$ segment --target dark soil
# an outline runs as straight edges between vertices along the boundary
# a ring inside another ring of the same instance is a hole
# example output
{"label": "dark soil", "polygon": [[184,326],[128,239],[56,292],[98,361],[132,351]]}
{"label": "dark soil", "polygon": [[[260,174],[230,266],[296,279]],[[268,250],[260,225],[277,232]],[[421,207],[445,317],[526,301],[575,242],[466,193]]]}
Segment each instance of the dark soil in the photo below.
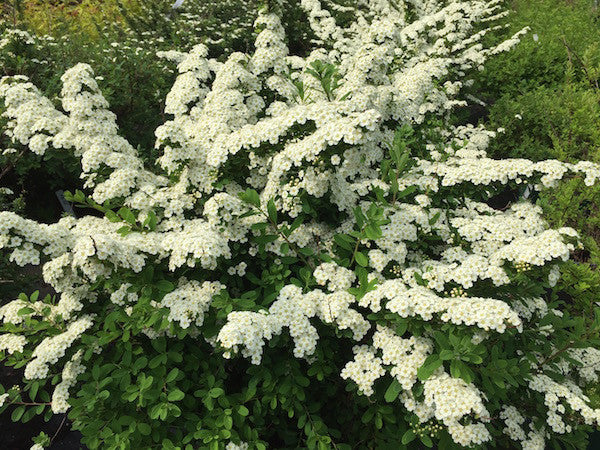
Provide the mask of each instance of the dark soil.
{"label": "dark soil", "polygon": [[[52,444],[46,449],[51,450],[69,450],[86,449],[80,443],[80,432],[70,431],[70,423],[66,418],[66,414],[52,415],[49,421],[45,422],[42,415],[36,416],[26,423],[18,422],[14,423],[11,419],[11,415],[14,408],[9,408],[2,414],[0,414],[0,427],[2,430],[2,436],[0,439],[0,447],[3,450],[28,450],[33,444],[32,439],[43,431],[52,439]],[[0,365],[0,383],[7,388],[17,384],[23,379],[23,370],[18,370]]]}

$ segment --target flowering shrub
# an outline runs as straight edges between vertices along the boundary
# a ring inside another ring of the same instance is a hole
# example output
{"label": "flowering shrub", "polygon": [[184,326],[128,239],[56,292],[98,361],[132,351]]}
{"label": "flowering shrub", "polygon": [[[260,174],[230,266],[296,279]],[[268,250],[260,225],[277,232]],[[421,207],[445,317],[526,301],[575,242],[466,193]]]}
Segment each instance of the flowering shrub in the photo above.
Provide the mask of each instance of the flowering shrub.
{"label": "flowering shrub", "polygon": [[[465,104],[460,92],[488,56],[512,48],[523,31],[493,48],[479,42],[503,14],[499,1],[370,1],[327,9],[317,0],[300,2],[316,38],[307,57],[290,54],[281,18],[286,10],[276,3],[262,10],[256,22],[258,32],[253,53],[234,52],[223,61],[208,58],[208,48],[200,43],[187,52],[160,53],[177,64],[179,74],[166,99],[165,113],[172,117],[155,130],[158,159],[148,160],[121,135],[89,65],[78,64],[63,75],[60,110],[24,77],[4,78],[0,87],[12,143],[39,155],[51,150],[71,152],[81,160],[85,192],[75,191],[68,199],[95,214],[44,225],[9,212],[0,212],[0,246],[16,265],[43,264],[44,278],[56,295],[23,294],[0,309],[4,363],[25,368],[23,385],[2,393],[3,408],[11,407],[13,420],[28,420],[36,414],[68,414],[89,448],[343,448],[418,446],[449,448],[495,445],[502,448],[582,447],[591,428],[598,425],[600,411],[590,407],[581,387],[598,379],[600,313],[593,322],[571,316],[553,292],[562,264],[580,244],[574,228],[549,229],[538,206],[525,199],[495,208],[497,195],[529,182],[536,190],[555,187],[562,178],[579,175],[589,187],[600,177],[600,166],[589,162],[570,163],[487,158],[485,150],[495,132],[472,126],[450,126],[445,119],[452,108]],[[45,446],[50,439],[42,434],[35,445]]]}
{"label": "flowering shrub", "polygon": [[[37,4],[27,3],[23,20],[18,26],[0,19],[0,63],[0,70],[6,75],[26,75],[46,97],[54,100],[60,93],[61,83],[60,78],[66,70],[81,61],[86,61],[92,66],[103,93],[117,117],[120,132],[135,147],[140,147],[140,158],[155,160],[158,153],[153,149],[154,129],[163,122],[164,99],[175,79],[176,65],[164,58],[156,58],[156,50],[169,50],[173,47],[185,52],[202,41],[208,46],[210,56],[221,58],[232,50],[252,48],[254,37],[253,23],[258,13],[257,2],[242,2],[238,0],[203,2],[187,0],[175,10],[172,1],[152,2],[118,2],[114,0],[102,4],[103,11],[117,11],[117,2],[126,14],[127,23],[100,23],[95,26],[95,37],[89,35],[87,8],[99,7],[92,1],[76,5],[79,14],[67,18],[51,13],[61,9],[46,2]],[[16,151],[11,143],[3,139],[0,144],[1,183],[11,188],[16,197],[25,197],[28,216],[44,222],[58,219],[57,212],[52,208],[56,203],[55,190],[80,188],[78,177],[81,170],[78,160],[72,154],[51,150],[41,155],[30,152]],[[38,8],[45,9],[43,16],[47,18],[59,29],[76,29],[63,34],[37,35],[30,31],[38,29],[27,17]],[[308,39],[298,28],[309,28],[296,25],[290,29],[297,48]],[[289,8],[286,2],[286,16],[288,22],[304,24],[303,20],[297,20],[300,7]]]}
{"label": "flowering shrub", "polygon": [[[174,44],[175,48],[188,47],[192,44],[201,42],[207,46],[210,57],[225,57],[236,51],[248,52],[253,47],[255,35],[254,23],[263,2],[259,0],[186,0],[182,1],[164,0],[138,0],[137,8],[121,7],[124,23],[134,32],[145,37],[161,38]],[[282,24],[286,30],[287,45],[297,53],[301,54],[310,48],[311,30],[300,6],[300,2],[294,1],[282,0],[280,6],[285,9],[285,15],[281,16]]]}

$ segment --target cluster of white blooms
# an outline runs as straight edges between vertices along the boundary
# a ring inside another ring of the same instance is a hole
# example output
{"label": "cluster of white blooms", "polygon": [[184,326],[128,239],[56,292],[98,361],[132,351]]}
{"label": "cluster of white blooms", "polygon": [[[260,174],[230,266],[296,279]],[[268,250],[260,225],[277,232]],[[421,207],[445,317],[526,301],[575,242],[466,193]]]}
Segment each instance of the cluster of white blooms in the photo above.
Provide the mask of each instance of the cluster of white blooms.
{"label": "cluster of white blooms", "polygon": [[[418,416],[421,423],[433,418],[437,419],[445,425],[453,440],[459,444],[465,446],[479,445],[491,439],[491,435],[485,426],[485,422],[489,421],[489,414],[484,405],[481,392],[472,384],[468,384],[460,378],[453,378],[440,368],[428,379],[424,383],[424,398],[423,402],[417,402],[410,391],[403,392],[401,398],[408,410],[412,411]],[[466,425],[460,422],[466,417],[470,417],[481,420],[481,422],[472,421]]]}
{"label": "cluster of white blooms", "polygon": [[522,323],[517,313],[506,303],[497,299],[474,297],[441,297],[433,291],[422,286],[409,287],[402,280],[390,279],[380,284],[373,290],[364,295],[359,301],[359,305],[367,307],[376,312],[382,309],[382,300],[386,300],[385,309],[395,313],[402,317],[420,316],[423,320],[430,320],[436,315],[440,320],[457,324],[474,325],[486,331],[491,330],[503,333],[507,326],[521,328]]}
{"label": "cluster of white blooms", "polygon": [[249,444],[244,442],[240,442],[240,444],[236,444],[232,442],[229,442],[225,447],[226,450],[248,450],[249,446]]}
{"label": "cluster of white blooms", "polygon": [[314,353],[318,338],[317,332],[309,319],[316,316],[326,323],[334,323],[340,329],[350,329],[355,340],[360,341],[370,328],[370,323],[357,311],[349,307],[357,301],[354,296],[345,291],[338,291],[328,294],[316,289],[303,295],[301,288],[294,285],[287,285],[281,289],[276,301],[271,305],[268,311],[253,312],[245,311],[236,311],[229,314],[225,325],[218,334],[217,340],[220,345],[227,350],[226,355],[231,355],[231,351],[238,351],[240,345],[243,356],[250,357],[254,364],[260,364],[265,340],[281,333],[284,327],[289,329],[290,336],[294,339],[294,356],[305,357]]}
{"label": "cluster of white blooms", "polygon": [[9,28],[4,30],[0,36],[0,50],[4,50],[10,44],[16,41],[21,42],[25,44],[35,44],[35,38],[27,32],[27,31],[15,28]]}
{"label": "cluster of white blooms", "polygon": [[500,418],[504,420],[506,426],[503,431],[506,434],[514,441],[522,441],[526,440],[526,435],[522,427],[525,421],[525,419],[521,413],[519,412],[517,408],[511,405],[509,406],[505,405],[500,413]]}
{"label": "cluster of white blooms", "polygon": [[208,310],[213,296],[225,287],[220,282],[208,282],[200,283],[196,280],[188,281],[183,277],[179,282],[179,286],[173,291],[164,296],[161,302],[161,306],[169,308],[168,320],[178,322],[182,328],[188,328],[192,322],[197,326],[201,326],[204,320],[204,313]]}
{"label": "cluster of white blooms", "polygon": [[417,372],[433,349],[431,341],[427,338],[411,336],[410,338],[406,339],[401,338],[388,328],[379,325],[377,330],[373,337],[373,346],[381,350],[382,355],[381,357],[384,364],[393,366],[389,373],[396,378],[404,390],[409,391],[417,380]]}
{"label": "cluster of white blooms", "polygon": [[600,371],[600,349],[589,347],[587,348],[577,348],[569,350],[569,355],[581,364],[579,367],[575,367],[575,369],[582,378],[587,382],[597,382],[599,378],[598,374]]}
{"label": "cluster of white blooms", "polygon": [[383,362],[381,358],[376,356],[376,350],[369,346],[365,345],[353,346],[354,360],[348,362],[342,370],[341,375],[343,379],[350,379],[356,383],[361,392],[368,396],[374,394],[373,383],[385,374],[385,370],[382,365]]}
{"label": "cluster of white blooms", "polygon": [[23,336],[12,334],[0,334],[0,351],[6,351],[10,354],[16,353],[22,353],[27,340],[25,336]]}
{"label": "cluster of white blooms", "polygon": [[327,285],[328,289],[333,292],[346,290],[351,287],[356,278],[354,272],[346,268],[338,266],[334,263],[323,263],[316,268],[313,274],[317,283],[323,286]]}
{"label": "cluster of white blooms", "polygon": [[[62,111],[23,77],[3,78],[0,87],[8,124],[5,132],[15,145],[41,155],[49,148],[72,150],[81,160],[85,184],[95,202],[130,207],[136,222],[129,233],[122,233],[125,223],[92,216],[64,218],[50,226],[0,211],[0,246],[17,265],[43,264],[44,279],[59,295],[57,304],[16,300],[0,308],[2,323],[23,326],[26,317],[48,315],[64,332],[41,340],[25,370],[26,379],[45,378],[51,365],[63,360],[63,380],[53,395],[53,410],[64,411],[69,390],[83,368],[77,358],[64,362],[68,350],[93,323],[86,311],[90,304],[102,301],[132,317],[139,298],[136,284],[120,282],[96,288],[103,281],[139,274],[148,266],[166,267],[179,286],[149,305],[163,310],[178,327],[202,326],[213,298],[223,289],[238,290],[267,254],[278,264],[287,256],[317,254],[329,257],[311,267],[315,284],[301,288],[287,280],[268,309],[230,312],[212,342],[230,357],[237,351],[259,365],[267,341],[287,329],[297,358],[313,356],[320,340],[313,320],[347,331],[355,342],[355,357],[342,369],[341,377],[354,381],[365,395],[372,395],[374,382],[388,372],[404,389],[399,399],[424,422],[433,418],[443,423],[456,443],[475,446],[489,440],[483,394],[476,387],[439,369],[422,384],[425,399],[417,402],[410,391],[418,381],[416,374],[434,347],[430,335],[397,335],[392,328],[374,327],[369,313],[444,322],[469,329],[475,344],[513,327],[518,332],[549,310],[542,298],[515,300],[495,294],[494,288],[510,284],[515,268],[521,276],[545,276],[552,285],[560,275],[557,263],[568,258],[578,239],[573,229],[549,230],[538,208],[526,198],[499,211],[484,203],[486,187],[529,185],[536,189],[553,186],[566,176],[581,175],[589,186],[600,178],[600,165],[586,162],[570,164],[557,161],[495,160],[487,157],[486,148],[496,133],[472,125],[435,130],[441,140],[425,138],[426,155],[413,156],[396,182],[403,195],[391,195],[392,185],[382,179],[382,162],[387,159],[397,125],[423,124],[430,115],[444,116],[453,106],[465,104],[461,93],[468,70],[481,68],[488,55],[511,48],[522,33],[495,47],[485,49],[482,41],[493,21],[504,14],[498,0],[357,1],[355,6],[330,6],[318,0],[302,0],[301,5],[317,39],[306,57],[289,54],[282,18],[273,7],[256,15],[257,36],[253,53],[231,52],[219,60],[209,57],[211,41],[190,43],[190,51],[161,51],[159,56],[177,64],[177,78],[165,101],[165,113],[172,117],[155,130],[158,160],[148,161],[118,133],[115,115],[110,112],[90,65],[79,64],[63,74]],[[594,424],[597,419],[570,379],[596,380],[600,352],[583,348],[569,354],[584,365],[576,371],[567,363],[565,384],[536,377],[528,387],[547,396],[549,429],[564,433],[568,427],[561,418],[564,403]],[[374,193],[394,199],[383,207],[384,222],[379,239],[361,239],[351,260],[363,266],[370,288],[360,296],[354,295],[365,283],[336,252],[337,237],[362,229],[353,213],[360,209],[366,216]],[[544,443],[544,431],[522,429],[524,412],[514,405],[503,412],[507,435],[528,449]],[[21,353],[32,339],[9,333],[0,336],[0,349]],[[291,231],[284,236],[256,210],[259,202],[263,213],[274,204],[280,227]],[[238,196],[248,188],[258,192],[252,208]],[[137,226],[153,215],[157,222],[151,231]],[[459,206],[449,208],[439,198],[460,199]],[[165,332],[147,328],[144,332],[150,339]],[[355,19],[337,21],[340,12]],[[473,294],[483,284],[490,292]],[[551,330],[537,330],[546,339]],[[18,314],[26,306],[33,312]]]}
{"label": "cluster of white blooms", "polygon": [[33,84],[25,82],[21,77],[14,77],[13,79],[5,78],[0,83],[0,97],[3,98],[6,109],[2,115],[10,119],[8,133],[14,142],[29,146],[30,151],[40,155],[44,154],[54,135],[65,125],[67,118],[53,107],[52,102],[45,98]]}
{"label": "cluster of white blooms", "polygon": [[588,425],[593,425],[598,426],[600,423],[600,409],[594,409],[588,406],[589,398],[583,394],[579,387],[571,383],[558,383],[546,375],[540,374],[532,377],[529,383],[530,389],[542,393],[544,396],[545,405],[548,409],[546,421],[549,427],[556,433],[562,434],[571,432],[571,425],[567,424],[565,420],[571,411],[579,416]]}
{"label": "cluster of white blooms", "polygon": [[545,316],[548,312],[548,305],[543,299],[538,297],[538,298],[524,299],[519,302],[514,302],[512,305],[513,310],[517,313],[522,320],[526,321],[530,321],[535,316],[540,318]]}
{"label": "cluster of white blooms", "polygon": [[10,260],[21,266],[32,264],[40,264],[40,252],[38,248],[42,248],[43,254],[53,257],[63,255],[68,248],[68,229],[72,223],[72,218],[61,219],[58,223],[50,225],[40,224],[32,220],[25,219],[12,212],[6,211],[0,211],[0,249],[13,249],[10,255]]}
{"label": "cluster of white blooms", "polygon": [[49,365],[55,363],[64,356],[67,349],[89,328],[93,325],[92,318],[88,316],[84,316],[70,323],[66,331],[61,334],[51,337],[46,337],[34,350],[32,354],[32,359],[27,365],[25,369],[25,379],[42,379],[47,376],[49,369]]}
{"label": "cluster of white blooms", "polygon": [[0,406],[1,408],[4,404],[7,398],[9,398],[10,394],[9,393],[5,393],[0,395]]}
{"label": "cluster of white blooms", "polygon": [[228,314],[227,320],[227,324],[221,328],[217,338],[220,345],[226,349],[231,349],[224,353],[224,357],[228,358],[232,356],[232,351],[236,353],[239,349],[244,357],[250,357],[253,364],[259,364],[261,360],[264,344],[264,339],[269,339],[275,335],[277,330],[273,330],[274,321],[269,318],[266,313],[261,312],[257,313],[246,311],[235,311]]}
{"label": "cluster of white blooms", "polygon": [[[526,433],[522,426],[527,421],[515,406],[509,405],[505,405],[500,413],[500,417],[506,425],[503,431],[506,434],[515,442],[519,442],[524,450],[544,450],[546,447],[545,443],[547,432],[546,428],[536,429],[531,421],[529,424],[530,431]],[[572,428],[570,426],[566,426],[565,431]]]}
{"label": "cluster of white blooms", "polygon": [[486,331],[491,330],[503,332],[507,325],[519,328],[521,327],[521,321],[516,313],[503,301],[487,298],[472,297],[464,298],[444,298],[423,287],[415,287],[407,290],[401,295],[394,297],[387,303],[386,308],[402,317],[408,317],[414,315],[418,315],[426,320],[430,320],[437,312],[440,320],[456,324],[475,325]]}
{"label": "cluster of white blooms", "polygon": [[69,405],[67,401],[69,397],[69,390],[76,382],[77,376],[85,372],[85,367],[80,363],[83,355],[83,350],[79,349],[65,365],[62,372],[62,379],[53,392],[51,406],[52,410],[55,414],[67,412]]}
{"label": "cluster of white blooms", "polygon": [[123,283],[118,289],[112,292],[110,296],[110,300],[114,303],[122,306],[128,303],[132,303],[138,300],[138,295],[134,292],[127,292],[131,285],[130,283]]}
{"label": "cluster of white blooms", "polygon": [[30,306],[29,302],[19,299],[17,299],[6,304],[0,307],[0,318],[4,323],[19,324],[23,322],[26,316],[18,314],[19,310],[28,306]]}

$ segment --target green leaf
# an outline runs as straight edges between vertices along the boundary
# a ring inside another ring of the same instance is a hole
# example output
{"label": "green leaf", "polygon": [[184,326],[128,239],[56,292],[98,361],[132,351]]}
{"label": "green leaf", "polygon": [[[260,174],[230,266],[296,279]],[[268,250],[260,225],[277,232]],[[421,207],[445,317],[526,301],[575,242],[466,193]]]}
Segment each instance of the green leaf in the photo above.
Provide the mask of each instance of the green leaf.
{"label": "green leaf", "polygon": [[275,241],[279,237],[276,235],[265,235],[261,236],[257,236],[253,237],[253,239],[256,243],[261,244],[267,244]]}
{"label": "green leaf", "polygon": [[442,365],[442,361],[438,355],[430,355],[425,361],[423,365],[418,369],[417,374],[417,378],[422,381],[426,380],[432,375],[434,371]]}
{"label": "green leaf", "polygon": [[175,380],[179,372],[179,369],[177,368],[173,368],[168,374],[166,378],[165,379],[166,384]]}
{"label": "green leaf", "polygon": [[398,336],[402,336],[407,331],[408,327],[408,321],[406,320],[402,320],[402,321],[398,323],[395,329],[395,331]]}
{"label": "green leaf", "polygon": [[154,369],[163,363],[164,365],[167,361],[167,355],[165,354],[159,354],[150,360],[149,365],[150,369]]}
{"label": "green leaf", "polygon": [[433,447],[433,443],[431,439],[428,435],[424,434],[419,436],[421,441],[426,447],[431,448]]}
{"label": "green leaf", "polygon": [[386,402],[390,403],[394,401],[395,401],[399,394],[402,390],[402,387],[395,377],[391,383],[388,387],[384,395],[384,398]]}
{"label": "green leaf", "polygon": [[121,207],[118,211],[118,215],[122,217],[126,222],[132,225],[135,225],[136,221],[135,215],[133,213],[129,208],[125,207]]}
{"label": "green leaf", "polygon": [[403,445],[406,445],[413,441],[416,437],[416,436],[413,430],[409,430],[404,433],[404,434],[401,441]]}
{"label": "green leaf", "polygon": [[382,232],[380,228],[380,227],[377,226],[373,224],[370,224],[365,227],[365,233],[368,239],[372,240],[376,240],[378,239],[382,236]]}
{"label": "green leaf", "polygon": [[19,406],[12,412],[11,416],[11,420],[14,422],[16,422],[20,420],[23,415],[25,411],[25,406]]}
{"label": "green leaf", "polygon": [[455,378],[462,378],[465,382],[470,383],[473,381],[474,374],[472,370],[465,364],[459,360],[453,360],[451,363],[450,370],[451,376]]}
{"label": "green leaf", "polygon": [[270,199],[267,204],[267,208],[268,216],[272,223],[276,224],[277,222],[277,210],[273,199]]}
{"label": "green leaf", "polygon": [[140,387],[143,391],[144,390],[148,388],[152,385],[153,381],[153,377],[151,376],[146,377],[148,378],[142,378],[140,383]]}
{"label": "green leaf", "polygon": [[224,390],[221,388],[211,388],[208,393],[210,397],[215,398],[217,398],[224,394]]}
{"label": "green leaf", "polygon": [[249,411],[248,408],[242,405],[241,404],[238,408],[238,412],[241,416],[245,416],[244,417],[249,415]]}
{"label": "green leaf", "polygon": [[29,307],[24,307],[18,310],[18,315],[20,315],[21,316],[30,314],[35,313],[35,310]]}
{"label": "green leaf", "polygon": [[36,382],[33,382],[29,391],[29,396],[32,401],[35,401],[35,398],[37,394],[40,384],[38,381],[34,381]]}
{"label": "green leaf", "polygon": [[450,350],[442,350],[439,356],[441,360],[450,360],[454,358],[455,356],[454,351]]}
{"label": "green leaf", "polygon": [[314,253],[313,249],[306,247],[301,247],[303,248],[298,248],[298,252],[304,255],[305,256],[312,256]]}
{"label": "green leaf", "polygon": [[175,289],[175,285],[171,282],[167,280],[159,280],[156,284],[157,289],[162,292],[166,292],[167,293],[172,291]]}
{"label": "green leaf", "polygon": [[137,358],[135,362],[132,367],[133,371],[136,372],[147,366],[148,360],[145,356],[140,356],[142,357]]}
{"label": "green leaf", "polygon": [[357,207],[353,210],[356,222],[359,228],[362,228],[365,223],[366,223],[367,219],[362,211],[361,207]]}
{"label": "green leaf", "polygon": [[150,210],[148,213],[147,217],[144,222],[143,225],[148,228],[153,232],[156,228],[158,221],[157,217],[154,211]]}
{"label": "green leaf", "polygon": [[123,226],[118,229],[117,232],[119,234],[122,236],[126,236],[132,232],[131,228],[128,226]]}
{"label": "green leaf", "polygon": [[441,214],[440,212],[437,212],[433,217],[429,219],[429,223],[430,225],[434,225],[438,220]]}
{"label": "green leaf", "polygon": [[174,390],[169,392],[168,397],[167,396],[168,401],[178,401],[182,400],[185,396],[185,395],[181,390],[177,389]]}
{"label": "green leaf", "polygon": [[408,187],[402,191],[401,191],[397,194],[397,198],[400,199],[411,194],[416,191],[417,188],[418,187],[413,185]]}
{"label": "green leaf", "polygon": [[453,360],[450,365],[450,373],[453,378],[460,378],[461,373],[460,370],[460,361],[458,360]]}
{"label": "green leaf", "polygon": [[251,189],[247,189],[246,191],[240,194],[241,199],[245,202],[253,205],[257,207],[258,208],[260,208],[260,197],[256,190]]}
{"label": "green leaf", "polygon": [[353,248],[354,240],[352,237],[342,234],[338,234],[334,235],[334,240],[336,244],[345,249],[351,251]]}
{"label": "green leaf", "polygon": [[364,254],[359,251],[357,251],[355,255],[356,262],[363,267],[367,267],[368,265],[368,259]]}
{"label": "green leaf", "polygon": [[106,218],[111,222],[113,223],[120,222],[121,220],[121,219],[116,213],[111,210],[107,210],[105,213]]}
{"label": "green leaf", "polygon": [[141,422],[140,422],[138,423],[137,424],[137,428],[142,435],[146,436],[150,435],[151,431],[152,431],[151,426],[145,423]]}

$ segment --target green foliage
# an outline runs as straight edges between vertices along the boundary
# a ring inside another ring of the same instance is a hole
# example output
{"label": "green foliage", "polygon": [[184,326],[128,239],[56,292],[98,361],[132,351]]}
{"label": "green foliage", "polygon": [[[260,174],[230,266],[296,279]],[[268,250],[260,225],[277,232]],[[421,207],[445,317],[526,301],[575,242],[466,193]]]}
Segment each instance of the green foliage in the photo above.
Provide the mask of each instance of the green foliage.
{"label": "green foliage", "polygon": [[[566,42],[573,52],[581,56],[593,45],[597,43],[598,27],[596,20],[598,10],[594,8],[592,0],[515,0],[508,3],[512,10],[505,20],[507,27],[503,33],[490,35],[489,39],[496,40],[501,36],[507,37],[526,27],[530,28],[529,33],[522,37],[520,44],[511,51],[499,55],[486,62],[484,69],[476,79],[484,100],[490,99],[492,103],[504,95],[522,95],[534,90],[541,86],[555,87],[563,83],[569,60]],[[577,72],[582,72],[580,67]]]}
{"label": "green foliage", "polygon": [[[600,54],[597,4],[588,0],[560,1],[540,0],[518,1],[512,3],[514,11],[506,20],[510,25],[506,33],[513,33],[525,26],[532,28],[514,50],[491,59],[476,80],[477,96],[490,104],[485,113],[490,127],[504,129],[490,145],[489,152],[497,158],[515,157],[535,160],[552,159],[573,162],[580,160],[600,161]],[[574,314],[581,314],[589,319],[594,317],[591,312],[600,296],[600,210],[600,191],[597,186],[585,186],[582,180],[578,178],[560,183],[555,189],[542,192],[537,202],[542,206],[551,227],[570,226],[580,230],[585,249],[578,251],[574,259],[563,265],[557,290]]]}

